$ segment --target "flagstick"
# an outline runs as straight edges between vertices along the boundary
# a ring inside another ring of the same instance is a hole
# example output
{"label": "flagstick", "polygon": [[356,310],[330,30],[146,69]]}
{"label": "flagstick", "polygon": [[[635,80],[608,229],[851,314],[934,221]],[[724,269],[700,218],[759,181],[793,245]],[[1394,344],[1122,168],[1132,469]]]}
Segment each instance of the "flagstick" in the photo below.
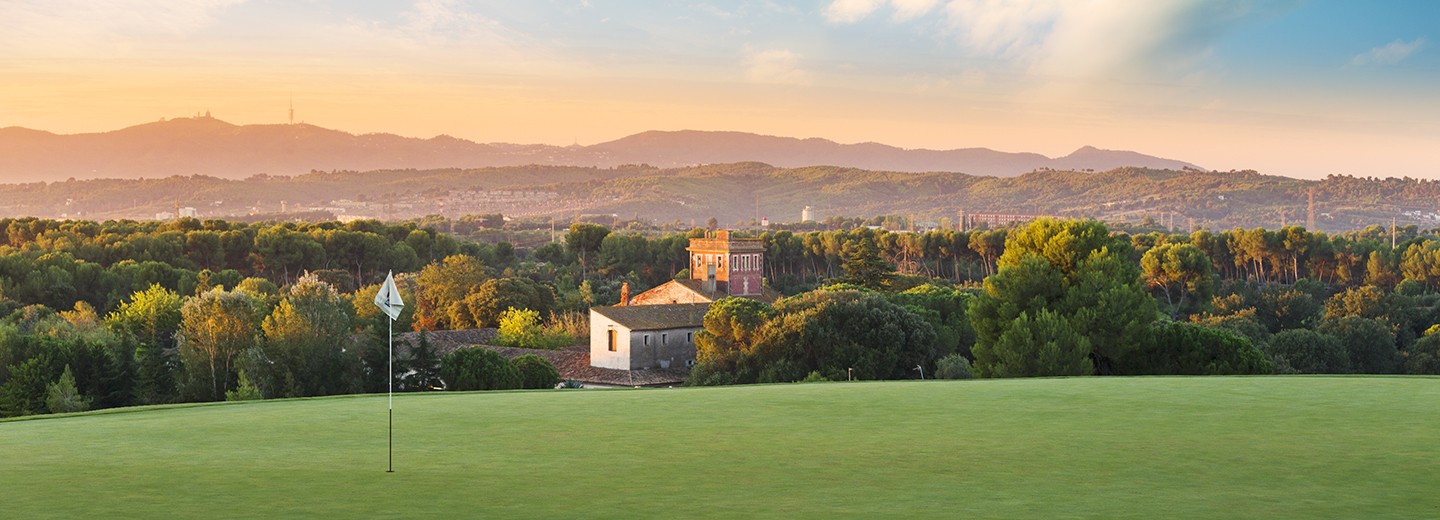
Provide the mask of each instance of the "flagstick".
{"label": "flagstick", "polygon": [[389,386],[389,465],[386,473],[393,473],[393,382],[394,378],[393,371],[393,319],[387,320],[388,331],[387,338],[389,342],[387,365],[388,365],[389,375],[387,379]]}

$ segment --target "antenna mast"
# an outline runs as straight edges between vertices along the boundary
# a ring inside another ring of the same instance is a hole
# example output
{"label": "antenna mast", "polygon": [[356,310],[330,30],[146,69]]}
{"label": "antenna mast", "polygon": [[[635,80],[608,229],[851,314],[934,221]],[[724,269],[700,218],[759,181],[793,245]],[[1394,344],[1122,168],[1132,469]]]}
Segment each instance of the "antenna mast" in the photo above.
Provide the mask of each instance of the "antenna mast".
{"label": "antenna mast", "polygon": [[1315,219],[1314,196],[1315,192],[1314,188],[1309,188],[1308,193],[1307,218],[1307,222],[1306,226],[1308,231],[1313,232],[1315,231]]}

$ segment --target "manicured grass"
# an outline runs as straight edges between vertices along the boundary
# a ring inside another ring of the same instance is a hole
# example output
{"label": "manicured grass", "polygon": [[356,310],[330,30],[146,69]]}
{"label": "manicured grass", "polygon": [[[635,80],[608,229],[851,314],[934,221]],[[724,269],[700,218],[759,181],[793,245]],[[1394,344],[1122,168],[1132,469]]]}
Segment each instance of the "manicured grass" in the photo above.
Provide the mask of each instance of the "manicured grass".
{"label": "manicured grass", "polygon": [[402,395],[396,398],[396,473],[386,474],[385,396],[365,396],[148,409],[0,423],[0,517],[11,518],[637,518],[863,517],[1032,518],[1427,518],[1440,517],[1440,379],[1347,377],[1213,378],[1094,378],[990,381],[800,384],[725,388]]}

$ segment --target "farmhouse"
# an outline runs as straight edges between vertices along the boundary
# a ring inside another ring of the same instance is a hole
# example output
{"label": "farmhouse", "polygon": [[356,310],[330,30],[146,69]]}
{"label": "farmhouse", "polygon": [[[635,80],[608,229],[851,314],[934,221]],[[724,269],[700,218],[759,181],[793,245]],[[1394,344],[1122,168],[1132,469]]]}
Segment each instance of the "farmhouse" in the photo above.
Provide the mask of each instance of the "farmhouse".
{"label": "farmhouse", "polygon": [[702,238],[691,239],[687,250],[690,255],[690,278],[683,280],[673,280],[632,297],[628,296],[628,288],[623,290],[619,305],[607,307],[592,307],[590,313],[590,341],[591,365],[595,367],[628,370],[681,368],[693,365],[696,353],[694,336],[703,326],[703,318],[711,302],[724,297],[744,297],[773,303],[781,294],[763,285],[764,246],[759,239],[731,238],[729,231],[719,231]]}
{"label": "farmhouse", "polygon": [[702,328],[704,315],[708,311],[709,303],[684,303],[656,305],[595,307],[590,311],[591,353],[591,365],[596,367],[629,370],[680,367],[694,365],[696,352],[693,334]]}

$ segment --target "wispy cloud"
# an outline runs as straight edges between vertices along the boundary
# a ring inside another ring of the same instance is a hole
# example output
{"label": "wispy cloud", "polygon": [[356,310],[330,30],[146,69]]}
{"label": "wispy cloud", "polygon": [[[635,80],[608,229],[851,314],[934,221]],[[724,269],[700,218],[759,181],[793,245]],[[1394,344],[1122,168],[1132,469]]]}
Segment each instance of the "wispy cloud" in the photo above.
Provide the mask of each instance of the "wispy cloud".
{"label": "wispy cloud", "polygon": [[1401,62],[1424,47],[1426,43],[1425,38],[1420,37],[1408,42],[1398,39],[1388,44],[1376,47],[1353,57],[1350,64],[1354,66],[1381,65],[1391,65]]}
{"label": "wispy cloud", "polygon": [[917,18],[930,12],[939,2],[938,0],[891,0],[891,4],[894,10],[893,19],[897,21],[905,21]]}
{"label": "wispy cloud", "polygon": [[785,85],[808,85],[812,83],[812,75],[800,66],[801,56],[792,51],[783,49],[773,49],[751,52],[744,58],[745,74],[746,80],[753,83]]}
{"label": "wispy cloud", "polygon": [[224,8],[240,4],[246,0],[178,0],[163,2],[144,0],[8,0],[0,3],[0,41],[13,47],[21,46],[53,50],[112,46],[134,37],[173,37],[194,34],[207,28]]}
{"label": "wispy cloud", "polygon": [[884,4],[884,0],[833,0],[823,11],[823,16],[831,23],[845,24],[854,23],[866,17]]}
{"label": "wispy cloud", "polygon": [[894,13],[892,18],[896,21],[907,21],[916,18],[929,12],[938,4],[940,0],[887,0],[842,0],[832,0],[821,13],[828,22],[838,24],[848,24],[855,23],[867,17],[888,3],[893,9]]}

